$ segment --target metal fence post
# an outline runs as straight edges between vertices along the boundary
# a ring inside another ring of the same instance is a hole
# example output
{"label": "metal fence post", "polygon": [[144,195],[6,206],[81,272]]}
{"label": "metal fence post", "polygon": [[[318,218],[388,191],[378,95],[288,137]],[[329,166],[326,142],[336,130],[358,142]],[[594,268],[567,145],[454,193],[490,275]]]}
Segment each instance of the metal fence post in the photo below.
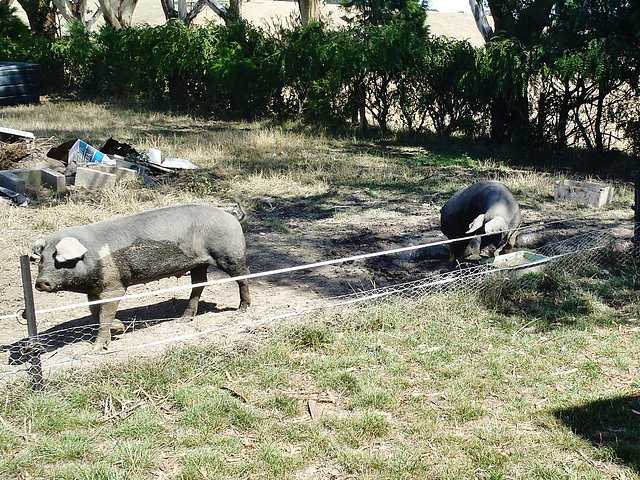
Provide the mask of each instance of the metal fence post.
{"label": "metal fence post", "polygon": [[24,347],[23,356],[30,365],[28,371],[32,379],[32,387],[36,390],[41,390],[43,386],[42,366],[40,357],[41,353],[41,346],[38,339],[35,311],[33,296],[32,284],[29,255],[21,255],[20,260],[23,288],[25,300],[25,317],[27,321],[28,339]]}
{"label": "metal fence post", "polygon": [[634,206],[635,210],[634,221],[634,236],[633,241],[635,253],[636,255],[640,255],[640,170],[636,171],[635,178],[635,197]]}

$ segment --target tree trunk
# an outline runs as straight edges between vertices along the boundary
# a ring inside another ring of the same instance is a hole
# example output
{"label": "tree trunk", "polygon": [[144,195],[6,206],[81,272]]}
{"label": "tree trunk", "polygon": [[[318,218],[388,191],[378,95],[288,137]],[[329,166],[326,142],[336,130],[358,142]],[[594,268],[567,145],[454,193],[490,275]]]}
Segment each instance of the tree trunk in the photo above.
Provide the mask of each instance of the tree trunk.
{"label": "tree trunk", "polygon": [[186,0],[179,0],[177,10],[175,7],[175,2],[172,0],[161,0],[162,7],[165,14],[166,20],[173,19],[178,19],[182,21],[187,25],[189,25],[194,21],[197,16],[206,6],[205,0],[198,0],[196,4],[189,10],[187,10]]}
{"label": "tree trunk", "polygon": [[598,94],[596,110],[596,116],[595,120],[594,125],[595,147],[599,153],[604,153],[604,136],[602,130],[602,124],[604,108],[604,98],[605,96],[604,89],[600,88]]}
{"label": "tree trunk", "polygon": [[567,138],[567,127],[569,119],[570,109],[570,100],[572,95],[571,93],[569,81],[564,81],[563,84],[564,90],[559,108],[558,117],[558,122],[556,128],[556,148],[560,150],[566,148]]}
{"label": "tree trunk", "polygon": [[137,5],[137,0],[99,0],[105,22],[117,29],[126,28],[131,26],[133,13]]}
{"label": "tree trunk", "polygon": [[87,19],[88,12],[86,4],[86,0],[73,1],[71,0],[53,0],[54,3],[61,15],[66,21],[77,20],[82,23],[86,30],[89,31],[101,16],[102,12],[102,8],[100,7],[94,12],[91,18]]}
{"label": "tree trunk", "polygon": [[492,28],[489,23],[484,11],[483,5],[483,1],[469,0],[469,3],[478,29],[486,42],[493,36],[494,32]]}
{"label": "tree trunk", "polygon": [[494,142],[501,143],[505,142],[509,137],[509,111],[507,103],[502,98],[494,98],[491,109],[491,126],[490,137]]}
{"label": "tree trunk", "polygon": [[298,0],[299,7],[301,16],[301,21],[303,26],[307,25],[313,21],[319,21],[320,15],[319,0]]}
{"label": "tree trunk", "polygon": [[228,23],[238,22],[242,20],[242,6],[243,0],[230,0],[229,8],[228,13]]}
{"label": "tree trunk", "polygon": [[56,30],[56,22],[53,5],[49,0],[19,0],[19,4],[21,5],[27,16],[32,33],[38,37],[55,38]]}
{"label": "tree trunk", "polygon": [[363,137],[366,133],[367,126],[366,113],[366,87],[363,81],[360,87],[359,92],[360,90],[359,107],[359,127],[360,133]]}

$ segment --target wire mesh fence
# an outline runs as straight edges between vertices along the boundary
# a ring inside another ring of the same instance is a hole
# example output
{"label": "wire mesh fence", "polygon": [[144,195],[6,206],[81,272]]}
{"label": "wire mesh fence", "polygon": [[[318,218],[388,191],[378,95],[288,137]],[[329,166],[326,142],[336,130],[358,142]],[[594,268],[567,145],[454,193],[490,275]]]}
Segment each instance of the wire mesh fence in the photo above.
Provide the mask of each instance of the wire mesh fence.
{"label": "wire mesh fence", "polygon": [[[497,304],[513,289],[537,289],[543,278],[559,274],[576,276],[605,275],[607,262],[637,258],[637,251],[632,242],[634,226],[630,225],[621,236],[619,227],[588,231],[528,251],[518,251],[468,266],[460,265],[451,270],[429,274],[417,279],[381,287],[362,289],[343,295],[328,297],[301,296],[282,303],[254,306],[245,314],[221,310],[212,315],[202,315],[190,320],[180,319],[180,301],[173,298],[170,290],[148,291],[145,304],[128,310],[129,320],[114,326],[114,333],[119,333],[106,352],[95,352],[90,348],[99,328],[88,315],[78,318],[77,310],[63,316],[63,321],[41,332],[35,337],[29,337],[25,326],[23,337],[3,340],[0,350],[0,384],[18,384],[54,389],[63,383],[71,382],[86,369],[112,362],[121,362],[160,354],[170,348],[211,343],[236,345],[243,334],[289,319],[308,318],[318,311],[383,308],[388,299],[418,299],[425,296],[451,292],[481,296],[490,304]],[[153,312],[162,314],[149,319],[149,305],[155,305]],[[337,266],[344,261],[354,262],[352,258],[326,262]],[[226,281],[222,287],[235,288]],[[289,271],[279,273],[290,276]]]}

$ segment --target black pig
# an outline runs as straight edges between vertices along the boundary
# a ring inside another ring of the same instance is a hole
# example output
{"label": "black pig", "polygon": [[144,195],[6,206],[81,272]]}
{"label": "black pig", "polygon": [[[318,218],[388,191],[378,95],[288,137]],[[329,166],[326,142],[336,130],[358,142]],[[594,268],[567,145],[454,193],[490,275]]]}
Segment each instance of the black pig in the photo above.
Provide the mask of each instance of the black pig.
{"label": "black pig", "polygon": [[[181,205],[155,209],[123,217],[82,226],[65,228],[35,242],[31,259],[39,261],[38,274],[34,284],[39,291],[54,292],[63,290],[88,294],[89,301],[122,296],[129,285],[145,283],[171,276],[178,277],[190,271],[192,284],[207,282],[208,265],[213,265],[231,276],[247,276],[245,241],[241,225],[236,217],[213,206],[199,205]],[[94,349],[101,350],[107,346],[111,338],[111,330],[123,330],[123,324],[114,318],[119,303],[115,301],[90,306],[91,313],[100,326]],[[194,316],[197,311],[199,299],[204,287],[193,287],[184,316]],[[240,299],[240,309],[244,310],[251,304],[247,280],[238,280]]]}
{"label": "black pig", "polygon": [[504,249],[508,250],[514,246],[516,238],[516,233],[507,230],[518,228],[521,222],[521,216],[519,203],[507,186],[498,181],[487,180],[478,182],[454,194],[441,209],[441,230],[450,240],[466,237],[472,234],[491,234],[485,237],[450,243],[451,257],[460,260],[464,258],[473,259],[478,259],[483,253],[489,256],[496,256]]}

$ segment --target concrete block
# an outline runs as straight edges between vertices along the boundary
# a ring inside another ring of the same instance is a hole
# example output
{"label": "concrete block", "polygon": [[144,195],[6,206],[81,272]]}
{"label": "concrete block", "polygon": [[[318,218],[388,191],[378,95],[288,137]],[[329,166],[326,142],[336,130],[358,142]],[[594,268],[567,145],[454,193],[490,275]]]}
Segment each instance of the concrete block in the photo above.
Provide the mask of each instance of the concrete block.
{"label": "concrete block", "polygon": [[46,167],[41,169],[41,183],[56,192],[61,193],[66,192],[66,182],[65,175]]}
{"label": "concrete block", "polygon": [[116,175],[111,173],[103,172],[96,169],[85,167],[78,167],[75,180],[75,186],[82,186],[91,189],[109,189],[114,188],[116,181]]}
{"label": "concrete block", "polygon": [[40,188],[42,175],[41,169],[15,169],[10,171],[18,176],[24,181],[25,188],[30,189],[36,189]]}
{"label": "concrete block", "polygon": [[116,175],[116,180],[119,181],[123,180],[128,181],[133,181],[137,179],[138,173],[134,170],[127,168],[120,167],[116,166],[112,166],[100,164],[87,164],[87,167],[106,173],[108,173]]}
{"label": "concrete block", "polygon": [[24,193],[25,189],[37,190],[43,185],[59,193],[66,191],[65,176],[49,168],[37,168],[35,169],[20,169],[8,170],[0,172],[0,186],[13,190],[19,193]]}
{"label": "concrete block", "polygon": [[20,177],[11,171],[7,170],[5,171],[0,171],[0,186],[14,191],[23,194],[25,191],[25,181]]}
{"label": "concrete block", "polygon": [[614,188],[606,185],[588,182],[583,182],[568,180],[555,181],[554,190],[554,198],[557,200],[564,200],[580,204],[589,205],[595,207],[602,207],[603,205],[611,203],[614,191]]}

